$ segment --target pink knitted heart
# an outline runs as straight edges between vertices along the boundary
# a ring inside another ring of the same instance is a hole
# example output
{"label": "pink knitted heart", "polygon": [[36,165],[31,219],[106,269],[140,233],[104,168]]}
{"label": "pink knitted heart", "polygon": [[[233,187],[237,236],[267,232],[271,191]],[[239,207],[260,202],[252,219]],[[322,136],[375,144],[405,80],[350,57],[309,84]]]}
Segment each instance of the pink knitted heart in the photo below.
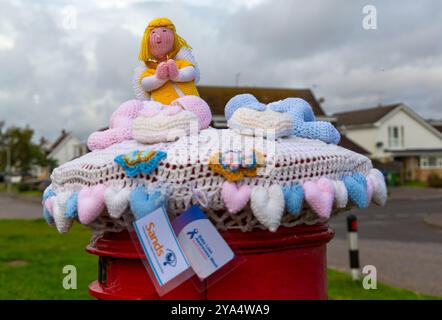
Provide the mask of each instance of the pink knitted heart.
{"label": "pink knitted heart", "polygon": [[221,194],[227,209],[231,214],[235,214],[242,210],[246,205],[250,198],[252,189],[247,185],[243,185],[238,188],[236,183],[225,181],[222,186]]}
{"label": "pink knitted heart", "polygon": [[303,185],[305,193],[305,198],[307,202],[316,213],[322,218],[329,218],[331,213],[335,192],[333,184],[329,179],[323,177],[316,182],[310,181],[306,181]]}
{"label": "pink knitted heart", "polygon": [[101,184],[90,187],[84,187],[78,194],[78,216],[80,223],[84,224],[88,224],[92,222],[100,215],[104,208],[104,193],[106,189],[106,185]]}
{"label": "pink knitted heart", "polygon": [[369,177],[367,177],[367,193],[368,203],[371,203],[373,197],[374,191],[374,184],[373,180]]}

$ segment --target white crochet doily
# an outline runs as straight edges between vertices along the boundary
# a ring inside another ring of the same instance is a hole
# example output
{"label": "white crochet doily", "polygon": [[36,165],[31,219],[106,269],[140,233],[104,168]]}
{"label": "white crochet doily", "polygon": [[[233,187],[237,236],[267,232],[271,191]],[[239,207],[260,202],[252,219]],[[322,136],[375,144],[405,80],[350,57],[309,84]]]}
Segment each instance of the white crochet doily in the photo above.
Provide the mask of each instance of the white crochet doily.
{"label": "white crochet doily", "polygon": [[[260,185],[267,187],[273,184],[285,185],[308,180],[315,180],[325,176],[333,180],[340,180],[343,176],[358,172],[367,175],[372,166],[371,162],[367,157],[338,146],[324,143],[318,140],[305,139],[292,136],[272,141],[258,137],[242,136],[228,129],[222,130],[209,128],[195,135],[183,137],[174,142],[145,145],[132,140],[113,145],[103,150],[97,150],[60,166],[54,170],[51,176],[53,188],[58,192],[67,191],[78,191],[83,187],[102,183],[106,185],[121,188],[143,185],[150,189],[161,188],[167,190],[168,198],[167,209],[172,217],[186,210],[194,203],[193,190],[199,190],[206,194],[209,206],[204,210],[219,229],[238,228],[244,231],[262,227],[253,215],[248,205],[240,214],[232,215],[227,212],[221,196],[221,188],[225,178],[209,169],[208,158],[215,153],[241,149],[246,150],[253,149],[265,155],[265,166],[259,169],[256,177],[244,178],[241,182],[254,186]],[[156,170],[149,175],[140,174],[134,178],[127,177],[124,171],[114,160],[116,156],[136,150],[145,150],[148,149],[167,151],[167,158],[161,162]],[[285,213],[281,225],[292,226],[303,223],[312,224],[321,220],[305,205],[300,215],[295,216]],[[93,228],[103,229],[113,224],[117,229],[120,224],[124,227],[123,220],[119,221],[111,218],[104,212],[93,224]]]}

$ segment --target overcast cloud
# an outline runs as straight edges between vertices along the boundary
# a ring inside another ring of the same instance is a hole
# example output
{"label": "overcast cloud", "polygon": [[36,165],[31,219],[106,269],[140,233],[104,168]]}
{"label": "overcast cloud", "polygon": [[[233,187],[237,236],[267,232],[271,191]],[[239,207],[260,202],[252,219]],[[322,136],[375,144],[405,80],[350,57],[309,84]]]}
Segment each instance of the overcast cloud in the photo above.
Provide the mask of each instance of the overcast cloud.
{"label": "overcast cloud", "polygon": [[[382,103],[405,102],[425,118],[442,118],[442,4],[439,0],[429,1],[356,1],[341,0],[307,1],[222,0],[156,1],[113,0],[85,1],[0,0],[0,120],[5,120],[8,125],[31,125],[36,131],[36,135],[54,139],[62,128],[73,131],[83,139],[95,129],[105,126],[110,115],[123,101],[133,98],[131,81],[142,33],[149,20],[158,16],[167,16],[173,20],[179,33],[192,45],[201,70],[201,84],[218,85],[235,85],[235,74],[240,73],[239,84],[245,86],[266,86],[300,88],[311,88],[317,97],[325,97],[324,109],[327,113],[373,106]],[[368,4],[376,5],[378,30],[363,30],[361,23],[363,17],[362,8]]]}

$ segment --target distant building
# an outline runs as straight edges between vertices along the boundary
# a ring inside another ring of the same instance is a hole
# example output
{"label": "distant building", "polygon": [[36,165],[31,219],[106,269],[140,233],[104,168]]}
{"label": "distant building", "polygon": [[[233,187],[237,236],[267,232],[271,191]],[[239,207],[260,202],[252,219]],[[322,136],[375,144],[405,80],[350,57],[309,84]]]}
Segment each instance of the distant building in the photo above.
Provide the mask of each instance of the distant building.
{"label": "distant building", "polygon": [[[64,130],[62,130],[60,136],[52,144],[47,140],[41,137],[39,145],[41,148],[47,152],[49,158],[57,161],[57,165],[63,164],[71,160],[81,156],[88,152],[86,145],[77,137],[71,133]],[[33,178],[40,181],[43,180],[48,179],[50,174],[50,168],[37,165],[33,165],[31,168],[30,173]]]}
{"label": "distant building", "polygon": [[54,143],[53,143],[48,151],[48,157],[56,160],[58,165],[60,165],[83,155],[87,152],[87,148],[85,144],[77,137],[71,133],[64,130],[62,130],[61,134]]}
{"label": "distant building", "polygon": [[338,126],[341,132],[370,152],[371,158],[385,164],[396,162],[400,164],[402,169],[402,178],[406,180],[417,180],[426,181],[429,174],[436,173],[442,177],[442,133],[426,121],[405,104],[399,103],[390,105],[380,106],[372,108],[339,113],[335,114]]}

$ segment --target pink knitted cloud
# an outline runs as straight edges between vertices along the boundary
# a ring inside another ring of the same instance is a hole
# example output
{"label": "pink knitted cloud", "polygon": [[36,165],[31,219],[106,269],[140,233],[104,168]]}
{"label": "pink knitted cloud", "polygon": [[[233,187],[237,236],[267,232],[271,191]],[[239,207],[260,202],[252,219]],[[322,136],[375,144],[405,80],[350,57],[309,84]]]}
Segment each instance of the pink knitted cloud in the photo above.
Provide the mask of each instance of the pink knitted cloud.
{"label": "pink knitted cloud", "polygon": [[185,109],[190,111],[196,115],[198,119],[199,129],[204,129],[208,128],[212,120],[212,114],[209,106],[204,100],[197,96],[188,95],[190,96],[184,96],[177,99],[171,102],[171,106],[179,106]]}
{"label": "pink knitted cloud", "polygon": [[138,100],[129,100],[121,105],[111,116],[109,124],[109,129],[92,133],[89,137],[87,143],[90,150],[103,149],[113,144],[132,139],[132,126],[133,120],[137,117],[143,106],[142,102]]}

